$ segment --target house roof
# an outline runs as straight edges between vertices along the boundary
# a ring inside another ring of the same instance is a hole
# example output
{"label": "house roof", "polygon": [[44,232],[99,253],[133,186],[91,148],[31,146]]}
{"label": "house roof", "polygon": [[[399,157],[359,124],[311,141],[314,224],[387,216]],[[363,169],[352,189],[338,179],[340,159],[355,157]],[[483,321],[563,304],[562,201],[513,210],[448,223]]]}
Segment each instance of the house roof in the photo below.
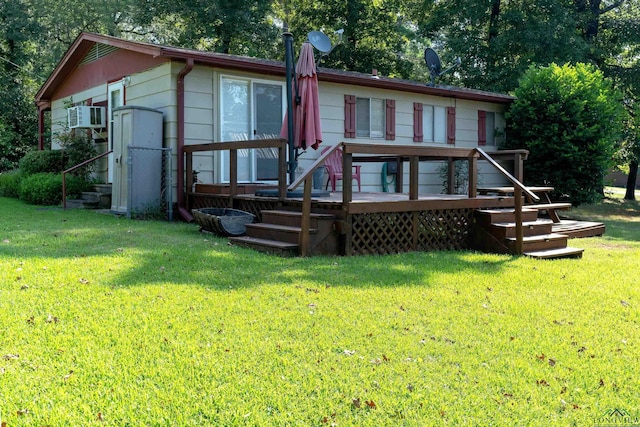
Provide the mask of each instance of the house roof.
{"label": "house roof", "polygon": [[[65,54],[36,95],[36,103],[47,103],[75,68],[79,66],[89,51],[97,44],[101,44],[149,56],[153,58],[180,61],[193,60],[195,64],[205,65],[241,71],[246,71],[275,76],[285,76],[285,67],[284,62],[181,48],[127,40],[111,36],[82,32]],[[425,83],[355,72],[338,70],[321,67],[318,71],[318,79],[322,81],[431,95],[506,104],[511,103],[515,98],[509,95],[451,86],[437,85],[431,86]]]}

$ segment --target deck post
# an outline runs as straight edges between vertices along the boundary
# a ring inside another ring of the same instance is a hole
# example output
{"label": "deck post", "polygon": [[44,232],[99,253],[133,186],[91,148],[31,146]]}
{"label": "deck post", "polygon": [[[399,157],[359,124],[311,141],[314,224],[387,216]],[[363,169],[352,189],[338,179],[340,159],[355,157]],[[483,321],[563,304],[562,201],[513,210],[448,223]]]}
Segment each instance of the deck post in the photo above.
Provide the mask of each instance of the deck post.
{"label": "deck post", "polygon": [[515,214],[516,236],[516,246],[515,251],[517,255],[521,255],[523,252],[523,233],[522,210],[523,206],[522,191],[520,187],[516,186],[514,188],[514,204]]}
{"label": "deck post", "polygon": [[402,160],[402,158],[398,157],[397,162],[396,184],[396,193],[402,193],[404,188],[403,179],[404,181],[404,163]]}
{"label": "deck post", "polygon": [[300,255],[304,257],[308,256],[310,240],[310,225],[311,205],[312,183],[312,178],[308,177],[304,182],[304,193],[302,207],[301,229],[299,245],[300,249]]}
{"label": "deck post", "polygon": [[349,209],[350,204],[352,201],[352,154],[346,150],[345,151],[342,158],[343,162],[343,209],[346,213],[345,255],[349,256],[353,255],[353,249],[352,240],[353,236],[352,231],[352,216]]}
{"label": "deck post", "polygon": [[233,200],[237,193],[237,178],[238,178],[237,174],[238,170],[237,155],[237,149],[230,149],[230,163],[229,167],[230,175],[229,177],[230,181],[229,194],[230,192],[229,207],[233,209]]}
{"label": "deck post", "polygon": [[190,198],[189,196],[192,191],[193,185],[193,161],[191,152],[185,152],[186,158],[186,188],[177,189],[185,194],[186,204],[189,209]]}
{"label": "deck post", "polygon": [[410,178],[409,181],[409,200],[417,200],[419,192],[419,156],[412,155],[409,159],[410,166],[409,171]]}
{"label": "deck post", "polygon": [[454,158],[450,157],[447,160],[448,165],[447,172],[447,190],[448,194],[455,194],[456,189],[455,180],[456,170]]}
{"label": "deck post", "polygon": [[524,154],[519,152],[518,152],[514,154],[514,175],[517,180],[521,182],[524,182],[523,177],[523,160]]}
{"label": "deck post", "polygon": [[278,148],[278,196],[279,200],[283,200],[286,198],[287,190],[287,161],[286,157],[287,147],[285,144],[281,144]]}
{"label": "deck post", "polygon": [[349,152],[344,152],[342,157],[343,163],[343,199],[345,204],[351,203],[352,199],[353,174],[352,165],[352,154]]}
{"label": "deck post", "polygon": [[468,170],[469,175],[468,180],[468,197],[473,198],[477,197],[477,191],[478,169],[478,164],[477,160],[478,160],[477,154],[474,150],[468,157],[468,161],[469,165]]}

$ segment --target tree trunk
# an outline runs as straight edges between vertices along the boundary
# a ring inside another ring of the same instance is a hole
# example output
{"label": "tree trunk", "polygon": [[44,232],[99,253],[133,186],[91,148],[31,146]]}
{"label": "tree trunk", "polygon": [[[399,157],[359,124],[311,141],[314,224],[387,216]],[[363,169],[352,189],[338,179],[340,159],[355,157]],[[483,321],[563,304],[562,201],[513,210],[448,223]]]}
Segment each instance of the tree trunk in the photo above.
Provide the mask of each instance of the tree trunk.
{"label": "tree trunk", "polygon": [[627,178],[626,193],[624,199],[627,200],[635,200],[635,190],[638,174],[638,168],[639,164],[637,160],[630,163],[628,179]]}

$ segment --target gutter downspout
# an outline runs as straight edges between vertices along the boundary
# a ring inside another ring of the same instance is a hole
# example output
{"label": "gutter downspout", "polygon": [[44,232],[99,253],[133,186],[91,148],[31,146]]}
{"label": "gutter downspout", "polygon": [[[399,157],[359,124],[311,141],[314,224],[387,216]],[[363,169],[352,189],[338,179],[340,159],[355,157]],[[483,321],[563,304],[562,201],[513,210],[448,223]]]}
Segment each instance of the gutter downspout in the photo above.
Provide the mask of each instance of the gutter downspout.
{"label": "gutter downspout", "polygon": [[177,166],[177,196],[178,212],[183,219],[188,222],[193,221],[193,217],[187,210],[185,202],[185,194],[184,181],[185,177],[184,162],[185,128],[185,92],[184,83],[186,75],[190,73],[194,66],[194,59],[188,58],[184,67],[179,73],[177,77],[177,119],[178,123],[177,148],[178,153]]}
{"label": "gutter downspout", "polygon": [[50,111],[51,108],[49,103],[41,103],[36,103],[38,110],[38,150],[44,150],[45,128],[45,118],[44,116],[46,111]]}

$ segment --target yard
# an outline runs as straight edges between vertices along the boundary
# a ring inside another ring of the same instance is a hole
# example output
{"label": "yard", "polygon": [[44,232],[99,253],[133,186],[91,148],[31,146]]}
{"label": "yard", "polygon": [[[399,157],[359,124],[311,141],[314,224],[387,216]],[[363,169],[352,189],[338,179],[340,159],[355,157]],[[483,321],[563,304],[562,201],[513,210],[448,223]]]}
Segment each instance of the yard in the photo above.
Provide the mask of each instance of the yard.
{"label": "yard", "polygon": [[605,237],[583,239],[572,244],[586,249],[583,258],[551,261],[467,252],[411,253],[391,256],[291,259],[277,258],[228,245],[226,240],[199,233],[196,225],[132,220],[92,212],[36,208],[12,199],[0,198],[0,373],[0,419],[3,426],[240,426],[431,426],[446,425],[591,426],[625,414],[637,423],[640,412],[636,366],[640,356],[640,205],[615,198],[571,212],[578,217],[606,222]]}

